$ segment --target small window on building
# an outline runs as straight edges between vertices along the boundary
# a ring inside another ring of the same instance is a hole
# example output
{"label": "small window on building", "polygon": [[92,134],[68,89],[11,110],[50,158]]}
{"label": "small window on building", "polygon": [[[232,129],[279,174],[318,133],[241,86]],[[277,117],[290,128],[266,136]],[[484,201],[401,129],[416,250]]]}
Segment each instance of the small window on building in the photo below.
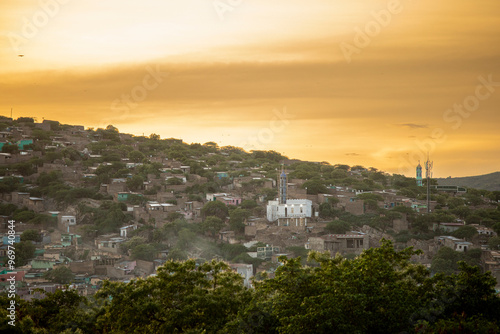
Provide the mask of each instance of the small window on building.
{"label": "small window on building", "polygon": [[347,243],[346,247],[349,248],[354,248],[354,240],[352,239],[347,239],[346,242]]}

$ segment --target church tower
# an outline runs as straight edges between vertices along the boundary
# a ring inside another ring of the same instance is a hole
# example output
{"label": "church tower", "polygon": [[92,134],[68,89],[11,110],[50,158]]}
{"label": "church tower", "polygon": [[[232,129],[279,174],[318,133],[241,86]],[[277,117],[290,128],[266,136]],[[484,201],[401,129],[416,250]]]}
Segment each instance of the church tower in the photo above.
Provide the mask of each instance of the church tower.
{"label": "church tower", "polygon": [[284,170],[284,169],[283,165],[282,168],[281,172],[279,176],[279,204],[286,204],[287,198],[287,176]]}
{"label": "church tower", "polygon": [[419,162],[418,166],[416,168],[416,178],[417,186],[423,186],[422,175],[422,167]]}

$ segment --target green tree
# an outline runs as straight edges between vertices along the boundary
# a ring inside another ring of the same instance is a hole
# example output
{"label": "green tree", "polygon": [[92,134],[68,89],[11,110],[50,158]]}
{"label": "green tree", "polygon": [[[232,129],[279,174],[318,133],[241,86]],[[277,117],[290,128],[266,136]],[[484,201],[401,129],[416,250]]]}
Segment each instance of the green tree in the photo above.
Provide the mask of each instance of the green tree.
{"label": "green tree", "polygon": [[484,203],[482,196],[477,193],[472,192],[473,189],[469,189],[467,194],[464,196],[466,201],[469,205],[476,206],[480,205]]}
{"label": "green tree", "polygon": [[347,222],[340,220],[333,220],[335,221],[328,222],[324,230],[328,232],[328,233],[337,234],[343,234],[351,230],[351,225]]}
{"label": "green tree", "polygon": [[167,258],[170,260],[179,261],[183,261],[188,259],[187,254],[182,250],[178,248],[173,248],[169,253]]}
{"label": "green tree", "polygon": [[178,239],[175,247],[181,250],[185,250],[188,249],[191,245],[196,243],[195,237],[195,233],[191,230],[188,228],[181,228],[178,233]]}
{"label": "green tree", "polygon": [[132,248],[131,253],[132,258],[147,261],[152,261],[156,258],[156,254],[157,250],[155,246],[151,244],[141,244]]}
{"label": "green tree", "polygon": [[[380,248],[372,248],[351,259],[310,252],[307,265],[302,265],[301,258],[291,259],[280,257],[281,264],[270,279],[265,274],[259,274],[259,281],[254,281],[255,289],[244,289],[240,275],[232,270],[226,263],[214,261],[201,263],[191,259],[184,262],[169,261],[159,268],[156,277],[140,278],[127,283],[106,281],[95,297],[85,298],[72,289],[60,290],[26,301],[16,297],[16,327],[7,326],[7,308],[11,299],[0,293],[0,332],[9,333],[281,333],[497,333],[500,314],[500,299],[494,289],[497,280],[488,272],[482,274],[480,268],[459,261],[457,272],[451,275],[437,274],[432,276],[424,266],[411,263],[411,256],[422,253],[409,248],[396,252],[391,242],[382,240]],[[223,256],[234,257],[232,261],[259,264],[260,260],[248,259],[244,245],[220,245]],[[185,223],[171,223],[169,229],[184,229]],[[185,259],[185,253],[174,248],[170,255],[176,252]],[[296,252],[304,254],[303,249]]]}
{"label": "green tree", "polygon": [[350,170],[350,166],[348,165],[341,164],[338,164],[334,165],[334,167],[336,170],[341,170],[346,171],[346,172]]}
{"label": "green tree", "polygon": [[119,133],[118,127],[117,129],[115,126],[114,126],[110,124],[111,125],[107,125],[106,130],[106,131],[111,132]]}
{"label": "green tree", "polygon": [[46,151],[43,157],[43,161],[46,162],[50,163],[54,163],[55,161],[63,158],[63,156],[62,152],[58,151]]}
{"label": "green tree", "polygon": [[245,228],[244,221],[248,218],[250,217],[251,213],[250,211],[245,209],[240,208],[236,208],[230,211],[230,217],[229,224],[232,230],[236,232],[243,232],[244,228]]}
{"label": "green tree", "polygon": [[233,259],[244,253],[248,252],[248,250],[244,245],[240,244],[234,244],[222,243],[219,245],[220,253],[223,257],[225,259],[229,261],[233,261]]}
{"label": "green tree", "polygon": [[462,205],[460,206],[458,206],[451,210],[451,212],[459,217],[459,218],[464,219],[470,215],[472,211],[468,206]]}
{"label": "green tree", "polygon": [[36,214],[32,211],[24,210],[20,210],[15,213],[13,217],[15,221],[27,223],[28,222],[34,218],[35,218]]}
{"label": "green tree", "polygon": [[30,260],[34,258],[36,248],[34,244],[30,241],[21,241],[15,245],[16,249],[16,257],[15,261],[16,263],[16,267],[18,267],[26,265]]}
{"label": "green tree", "polygon": [[38,141],[49,141],[54,132],[50,131],[46,131],[39,129],[33,129],[32,134],[33,138],[37,140]]}
{"label": "green tree", "polygon": [[223,221],[218,217],[214,216],[207,216],[201,224],[203,230],[206,231],[210,232],[210,233],[214,238],[224,226],[225,225]]}
{"label": "green tree", "polygon": [[11,144],[7,144],[2,147],[1,152],[4,153],[17,154],[19,151],[19,149],[17,145]]}
{"label": "green tree", "polygon": [[61,172],[59,171],[52,171],[48,173],[44,172],[43,172],[39,175],[36,181],[36,183],[39,187],[43,187],[43,188],[47,187],[60,185],[63,181],[63,177]]}
{"label": "green tree", "polygon": [[372,200],[377,202],[382,201],[383,203],[384,199],[381,195],[372,193],[363,193],[358,195],[357,194],[356,198],[364,200]]}
{"label": "green tree", "polygon": [[477,230],[475,227],[468,225],[464,225],[452,233],[453,236],[458,238],[470,240],[472,239],[472,237],[478,234]]}
{"label": "green tree", "polygon": [[489,273],[481,273],[481,269],[477,266],[471,266],[461,260],[458,264],[459,272],[448,277],[444,278],[438,275],[437,280],[442,280],[438,286],[438,296],[446,300],[444,312],[444,316],[451,317],[455,314],[464,314],[469,317],[478,316],[483,316],[487,319],[498,320],[500,316],[500,300],[497,296],[494,288],[496,284],[495,278]]}
{"label": "green tree", "polygon": [[500,236],[500,222],[498,222],[494,224],[492,228],[493,228],[493,229],[497,234],[498,235]]}
{"label": "green tree", "polygon": [[408,215],[413,215],[415,212],[412,208],[400,205],[401,206],[396,206],[391,209],[391,211],[399,212],[400,213],[404,213]]}
{"label": "green tree", "polygon": [[469,265],[480,265],[481,249],[472,249],[467,252],[461,252],[455,251],[448,247],[441,247],[435,256],[433,257],[431,267],[431,271],[435,273],[442,273],[448,275],[457,272],[459,269],[459,262],[462,261],[466,262]]}
{"label": "green tree", "polygon": [[277,190],[273,188],[262,188],[260,191],[261,194],[265,196],[265,201],[273,200],[276,198],[277,194]]}
{"label": "green tree", "polygon": [[488,243],[489,249],[494,250],[500,250],[500,237],[496,236],[498,237],[493,237],[489,239]]}
{"label": "green tree", "polygon": [[450,197],[447,202],[449,209],[454,209],[458,207],[464,206],[465,203],[463,199],[458,197]]}
{"label": "green tree", "polygon": [[75,149],[71,147],[67,147],[61,151],[64,157],[71,160],[72,161],[77,161],[82,159],[81,153],[79,152]]}
{"label": "green tree", "polygon": [[140,194],[130,194],[128,197],[127,202],[133,205],[141,205],[146,203],[147,202],[147,198]]}
{"label": "green tree", "polygon": [[99,234],[118,232],[119,228],[129,221],[131,218],[131,216],[125,214],[124,210],[126,210],[126,205],[122,203],[116,203],[108,201],[104,201],[99,208],[87,208],[83,211],[90,213],[94,224],[94,229],[96,229]]}
{"label": "green tree", "polygon": [[401,214],[399,212],[386,210],[381,208],[380,212],[380,216],[374,217],[372,221],[372,225],[376,228],[380,229],[384,234],[387,228],[394,226],[393,225],[394,220],[401,218]]}
{"label": "green tree", "polygon": [[18,187],[20,183],[18,179],[13,177],[5,177],[0,184],[0,193],[10,193],[16,190]]}
{"label": "green tree", "polygon": [[427,233],[429,230],[430,225],[434,222],[434,219],[432,215],[426,215],[428,214],[424,215],[420,215],[416,216],[412,224],[412,229],[419,232]]}
{"label": "green tree", "polygon": [[44,273],[44,278],[45,278],[53,282],[63,284],[68,284],[72,282],[74,278],[74,274],[72,272],[68,267],[64,266],[59,266],[54,269],[48,271]]}
{"label": "green tree", "polygon": [[28,123],[34,124],[36,118],[30,117],[20,117],[16,119],[16,122],[19,123],[26,123],[30,124]]}
{"label": "green tree", "polygon": [[334,213],[334,211],[330,203],[328,202],[324,203],[321,203],[319,206],[319,216],[322,218],[329,218],[333,217]]}
{"label": "green tree", "polygon": [[87,299],[74,290],[69,289],[67,290],[57,290],[53,293],[44,293],[45,297],[40,299],[34,298],[30,302],[22,303],[20,307],[20,314],[24,318],[19,322],[24,323],[24,333],[88,333],[95,332],[95,314],[90,307]]}
{"label": "green tree", "polygon": [[465,314],[472,317],[477,317],[490,328],[494,327],[500,313],[499,298],[495,296],[494,286],[495,282],[491,274],[481,274],[479,268],[460,264],[458,275],[436,275],[432,278],[424,266],[412,264],[409,259],[414,255],[422,253],[408,248],[397,253],[390,242],[382,241],[381,247],[367,250],[357,257],[351,260],[340,257],[331,258],[327,255],[313,252],[309,252],[309,259],[315,261],[315,266],[301,266],[299,258],[293,259],[280,258],[281,266],[276,270],[274,278],[255,282],[255,296],[237,318],[226,326],[226,332],[281,333],[390,333],[413,332],[424,324],[435,324],[440,320],[449,321],[457,314]]}
{"label": "green tree", "polygon": [[176,177],[171,177],[167,179],[166,182],[167,185],[182,185],[183,183],[184,182],[180,179]]}
{"label": "green tree", "polygon": [[143,186],[144,180],[140,175],[133,175],[132,178],[127,179],[126,183],[128,188],[133,191],[135,191],[139,189]]}
{"label": "green tree", "polygon": [[337,179],[337,180],[346,178],[348,176],[346,171],[342,169],[335,169],[330,173],[330,177],[333,179]]}
{"label": "green tree", "polygon": [[307,259],[307,258],[309,251],[309,250],[302,246],[289,246],[291,247],[287,247],[287,250],[292,252],[295,256],[296,257],[301,257],[301,259]]}
{"label": "green tree", "polygon": [[432,260],[431,269],[432,272],[438,272],[446,274],[451,274],[455,272],[458,268],[458,262],[461,258],[459,253],[448,247],[441,247],[433,258]]}
{"label": "green tree", "polygon": [[239,309],[249,301],[250,292],[243,287],[241,276],[231,270],[227,264],[214,261],[197,265],[193,259],[182,263],[169,261],[159,268],[156,277],[131,281],[130,283],[114,283],[107,281],[97,295],[105,301],[104,310],[97,320],[97,325],[99,332],[122,333],[216,333],[230,320],[235,317]]}
{"label": "green tree", "polygon": [[169,212],[167,216],[167,220],[171,222],[175,221],[175,220],[184,218],[184,215],[182,213],[176,212]]}
{"label": "green tree", "polygon": [[244,332],[295,333],[395,333],[404,331],[412,327],[411,317],[421,305],[421,297],[425,288],[420,284],[425,282],[427,273],[423,266],[410,265],[409,259],[415,252],[409,249],[396,253],[389,242],[384,242],[381,248],[367,250],[360,256],[352,260],[347,260],[340,257],[333,258],[311,252],[309,257],[319,263],[319,267],[302,267],[299,258],[293,259],[279,258],[283,264],[275,271],[275,278],[256,283],[256,296],[251,303],[235,322],[231,323],[228,327],[239,328]]}
{"label": "green tree", "polygon": [[316,195],[322,193],[328,193],[328,189],[327,188],[322,182],[322,181],[315,179],[307,181],[302,185],[302,188],[306,189],[308,194]]}
{"label": "green tree", "polygon": [[463,313],[461,314],[455,314],[451,317],[446,319],[439,319],[436,323],[432,324],[425,321],[419,324],[415,330],[419,333],[425,334],[444,333],[498,333],[500,329],[495,321],[489,321],[481,317],[468,317]]}
{"label": "green tree", "polygon": [[384,186],[388,185],[387,184],[387,176],[382,172],[372,172],[369,177],[373,180],[380,183]]}
{"label": "green tree", "polygon": [[135,235],[129,239],[125,242],[121,244],[121,249],[125,254],[130,250],[134,248],[139,245],[143,244],[147,241],[146,240],[144,237],[136,235]]}
{"label": "green tree", "polygon": [[223,203],[219,201],[211,201],[207,203],[206,203],[201,210],[202,216],[205,217],[211,216],[215,216],[222,220],[223,221],[225,221],[229,213],[228,210],[227,206]]}
{"label": "green tree", "polygon": [[128,157],[132,162],[136,162],[137,163],[142,162],[145,157],[145,156],[142,152],[138,151],[132,151],[128,153]]}
{"label": "green tree", "polygon": [[149,137],[149,139],[154,140],[160,140],[160,135],[153,133],[151,133]]}
{"label": "green tree", "polygon": [[10,216],[17,210],[17,206],[15,204],[9,203],[3,203],[5,204],[0,203],[0,215],[9,216]]}
{"label": "green tree", "polygon": [[241,208],[246,209],[252,209],[258,206],[258,204],[253,200],[243,200],[241,204],[240,205]]}
{"label": "green tree", "polygon": [[40,232],[36,230],[30,229],[26,230],[21,234],[21,241],[28,241],[41,242],[42,240],[42,236]]}

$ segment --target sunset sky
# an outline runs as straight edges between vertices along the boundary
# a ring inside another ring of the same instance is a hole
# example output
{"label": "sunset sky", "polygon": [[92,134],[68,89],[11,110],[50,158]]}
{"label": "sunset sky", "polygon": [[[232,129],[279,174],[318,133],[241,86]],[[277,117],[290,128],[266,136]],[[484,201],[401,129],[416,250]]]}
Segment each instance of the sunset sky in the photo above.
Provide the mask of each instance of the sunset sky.
{"label": "sunset sky", "polygon": [[138,135],[156,133],[163,138],[182,138],[186,143],[216,141],[220,146],[231,145],[251,149],[272,149],[293,158],[364,166],[414,176],[415,165],[430,151],[435,177],[479,175],[500,170],[500,1],[362,0],[177,0],[18,0],[0,2],[0,115],[17,117],[28,116],[97,128],[112,124],[121,131]]}

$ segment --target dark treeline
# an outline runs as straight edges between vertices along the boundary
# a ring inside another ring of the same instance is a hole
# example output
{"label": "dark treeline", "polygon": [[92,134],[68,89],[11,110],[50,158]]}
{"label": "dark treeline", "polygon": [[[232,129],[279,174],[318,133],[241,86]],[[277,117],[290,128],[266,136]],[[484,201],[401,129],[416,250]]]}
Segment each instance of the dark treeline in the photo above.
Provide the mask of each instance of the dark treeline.
{"label": "dark treeline", "polygon": [[7,309],[9,302],[7,294],[1,295],[1,333],[499,333],[500,299],[494,291],[495,279],[488,273],[481,273],[480,268],[461,263],[457,274],[446,275],[440,274],[432,276],[425,267],[410,262],[411,256],[420,253],[410,248],[397,252],[390,241],[383,241],[381,247],[367,250],[355,259],[350,260],[311,252],[306,266],[302,265],[300,259],[281,258],[282,264],[276,271],[273,278],[259,276],[260,280],[254,282],[255,289],[244,288],[241,276],[230,269],[226,263],[214,261],[200,264],[193,260],[182,262],[169,261],[158,270],[157,276],[125,283],[107,281],[95,296],[85,298],[70,290],[57,292],[29,302],[17,299],[15,327],[8,325]]}

